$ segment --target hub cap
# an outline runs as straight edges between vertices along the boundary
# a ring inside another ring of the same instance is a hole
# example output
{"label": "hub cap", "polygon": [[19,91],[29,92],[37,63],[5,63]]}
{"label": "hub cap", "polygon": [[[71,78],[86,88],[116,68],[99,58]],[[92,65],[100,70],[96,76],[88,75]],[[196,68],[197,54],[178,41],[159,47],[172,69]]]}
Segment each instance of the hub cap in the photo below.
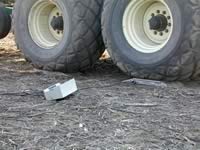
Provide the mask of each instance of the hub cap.
{"label": "hub cap", "polygon": [[54,47],[59,44],[63,37],[64,25],[64,23],[61,10],[60,9],[56,4],[50,1],[44,0],[40,0],[34,4],[30,11],[28,25],[29,31],[32,38],[35,43],[39,46],[45,49],[50,49]]}
{"label": "hub cap", "polygon": [[144,53],[153,53],[159,51],[166,45],[172,34],[173,30],[173,20],[171,12],[164,0],[131,0],[125,11],[123,18],[123,29],[124,35],[127,41],[131,46],[132,47],[138,51]]}

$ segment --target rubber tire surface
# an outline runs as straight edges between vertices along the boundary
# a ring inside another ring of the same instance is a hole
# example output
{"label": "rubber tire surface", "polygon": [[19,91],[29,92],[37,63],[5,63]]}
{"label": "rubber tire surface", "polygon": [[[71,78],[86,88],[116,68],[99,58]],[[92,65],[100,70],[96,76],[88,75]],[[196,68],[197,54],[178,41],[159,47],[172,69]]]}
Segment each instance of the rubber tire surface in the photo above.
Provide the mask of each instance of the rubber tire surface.
{"label": "rubber tire surface", "polygon": [[[47,50],[44,49],[35,44],[31,37],[29,33],[28,26],[28,15],[32,6],[38,0],[16,0],[13,14],[14,22],[14,30],[17,46],[21,49],[25,56],[26,60],[30,61],[36,68],[52,71],[71,72],[75,72],[84,70],[92,66],[99,57],[100,57],[104,50],[104,46],[102,37],[101,32],[101,15],[103,0],[57,0],[56,3],[61,6],[63,13],[63,19],[69,22],[69,34],[66,35],[64,30],[64,37],[62,41],[55,47],[51,49]],[[68,11],[69,16],[65,15],[65,11]]]}
{"label": "rubber tire surface", "polygon": [[11,20],[11,16],[7,14],[5,9],[2,4],[1,6],[0,4],[0,39],[1,39],[7,36],[10,31],[12,22]]}
{"label": "rubber tire surface", "polygon": [[116,65],[123,71],[129,75],[135,77],[140,78],[160,80],[166,80],[171,81],[178,80],[199,79],[200,73],[200,5],[199,1],[189,0],[175,0],[173,1],[169,0],[165,0],[169,7],[171,11],[174,18],[174,30],[170,39],[166,46],[159,52],[151,54],[147,54],[141,53],[132,48],[128,43],[125,38],[123,34],[122,23],[122,19],[125,9],[130,1],[128,0],[105,0],[103,9],[102,20],[102,25],[104,41],[110,55]]}

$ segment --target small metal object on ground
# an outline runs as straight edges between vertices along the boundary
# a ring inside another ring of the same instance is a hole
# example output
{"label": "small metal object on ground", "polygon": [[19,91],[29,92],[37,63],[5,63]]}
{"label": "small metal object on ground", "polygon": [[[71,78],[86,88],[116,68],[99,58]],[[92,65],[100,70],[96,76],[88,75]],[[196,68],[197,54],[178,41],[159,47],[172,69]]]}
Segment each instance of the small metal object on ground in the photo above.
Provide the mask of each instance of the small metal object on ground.
{"label": "small metal object on ground", "polygon": [[123,83],[133,83],[138,85],[142,85],[151,86],[160,87],[164,88],[167,87],[167,84],[161,81],[149,80],[145,79],[131,78],[133,79],[125,80],[124,79]]}
{"label": "small metal object on ground", "polygon": [[46,100],[57,100],[65,98],[78,90],[75,79],[72,79],[62,84],[60,83],[58,83],[48,88],[43,91],[44,93],[44,97],[45,95]]}

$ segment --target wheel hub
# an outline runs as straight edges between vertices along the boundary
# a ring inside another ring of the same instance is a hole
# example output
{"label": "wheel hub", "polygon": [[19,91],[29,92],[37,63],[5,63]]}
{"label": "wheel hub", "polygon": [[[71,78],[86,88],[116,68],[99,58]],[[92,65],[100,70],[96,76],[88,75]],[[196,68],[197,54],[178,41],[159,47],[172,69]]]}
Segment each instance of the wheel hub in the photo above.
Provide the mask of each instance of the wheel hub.
{"label": "wheel hub", "polygon": [[155,16],[151,16],[153,17],[149,20],[149,25],[151,30],[162,31],[164,31],[166,28],[168,23],[167,18],[163,15],[159,15]]}
{"label": "wheel hub", "polygon": [[63,36],[64,26],[64,22],[62,14],[58,8],[56,6],[51,12],[49,16],[49,28],[51,33],[57,40],[61,40]]}
{"label": "wheel hub", "polygon": [[167,4],[164,0],[131,0],[125,10],[125,12],[123,16],[123,32],[126,40],[129,44],[131,47],[140,52],[145,53],[154,53],[161,50],[166,44],[169,40],[172,34],[173,28],[173,18],[170,10]]}
{"label": "wheel hub", "polygon": [[61,16],[57,16],[59,17],[53,17],[52,21],[51,22],[51,27],[55,30],[63,31],[64,27],[63,17]]}
{"label": "wheel hub", "polygon": [[29,31],[33,41],[39,46],[42,48],[47,49],[51,49],[60,43],[63,37],[64,27],[64,22],[63,18],[62,13],[58,5],[52,1],[40,0],[41,1],[37,1],[32,7],[29,14],[29,19],[28,23]]}

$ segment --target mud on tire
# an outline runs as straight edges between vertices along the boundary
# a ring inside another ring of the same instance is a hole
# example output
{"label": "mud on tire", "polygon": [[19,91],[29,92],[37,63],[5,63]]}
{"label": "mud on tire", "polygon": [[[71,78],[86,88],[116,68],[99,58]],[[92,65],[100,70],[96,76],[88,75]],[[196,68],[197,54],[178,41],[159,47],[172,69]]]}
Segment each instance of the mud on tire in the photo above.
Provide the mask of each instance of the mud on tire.
{"label": "mud on tire", "polygon": [[[167,7],[171,13],[173,22],[173,30],[166,43],[156,51],[153,48],[153,51],[145,51],[144,52],[145,48],[140,48],[134,40],[131,44],[131,39],[127,39],[128,36],[124,33],[126,28],[123,20],[125,16],[126,10],[130,5],[131,1],[127,0],[105,0],[103,11],[102,20],[102,24],[104,41],[113,60],[117,65],[122,70],[129,75],[135,77],[152,79],[161,80],[170,80],[168,81],[178,80],[199,79],[200,67],[200,14],[199,12],[200,4],[198,1],[186,0],[173,0],[175,1],[165,0],[164,2]],[[127,26],[130,28],[134,28],[138,24],[133,24],[133,26]],[[150,15],[155,16],[157,10]],[[134,8],[134,5],[130,6]],[[143,32],[140,29],[139,32]],[[147,21],[150,22],[150,19]]]}
{"label": "mud on tire", "polygon": [[[73,72],[80,71],[92,66],[104,51],[104,46],[101,34],[101,26],[100,21],[101,9],[103,1],[101,0],[62,0],[52,1],[44,0],[40,1],[36,0],[16,0],[13,14],[14,18],[14,30],[17,46],[21,49],[24,54],[26,59],[31,62],[34,66],[38,68],[52,71]],[[54,26],[52,30],[52,20],[55,18],[64,23],[62,31],[62,26]],[[52,17],[51,20],[47,19],[46,13]],[[49,27],[43,27],[43,24],[47,24],[50,23]],[[60,14],[59,13],[57,17],[56,11],[59,10]],[[43,32],[43,30],[48,30],[47,32]],[[43,21],[41,25],[39,21]],[[37,17],[34,16],[35,13]],[[61,32],[63,34],[60,36]],[[36,21],[34,24],[34,20]],[[37,23],[39,24],[37,27]]]}

